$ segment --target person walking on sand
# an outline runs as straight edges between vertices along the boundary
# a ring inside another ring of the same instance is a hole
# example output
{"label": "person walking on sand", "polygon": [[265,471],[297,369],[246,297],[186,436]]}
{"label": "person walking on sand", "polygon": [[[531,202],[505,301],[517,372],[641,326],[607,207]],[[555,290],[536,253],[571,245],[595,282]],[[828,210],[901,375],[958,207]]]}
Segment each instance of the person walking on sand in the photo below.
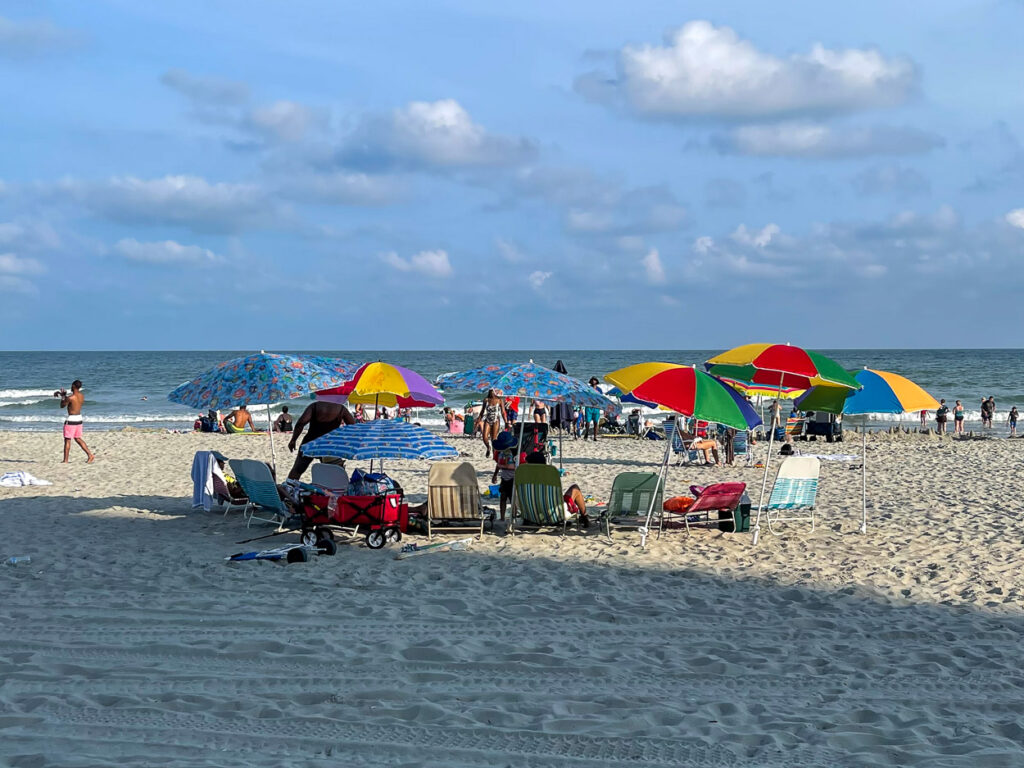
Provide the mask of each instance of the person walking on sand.
{"label": "person walking on sand", "polygon": [[92,463],[95,457],[88,447],[83,438],[83,420],[82,409],[84,402],[84,396],[81,391],[82,387],[82,381],[76,379],[72,382],[70,394],[63,388],[53,393],[55,397],[60,397],[60,407],[67,409],[67,416],[63,428],[64,445],[63,452],[63,463],[69,463],[69,453],[72,440],[76,442],[87,455],[87,463]]}
{"label": "person walking on sand", "polygon": [[941,398],[939,407],[936,411],[937,434],[942,435],[946,434],[946,425],[948,413],[950,409],[945,405],[945,400]]}
{"label": "person walking on sand", "polygon": [[296,422],[288,445],[289,451],[295,452],[296,444],[304,429],[308,426],[307,433],[299,446],[299,450],[287,479],[298,480],[314,460],[302,453],[302,446],[340,427],[342,423],[349,425],[356,423],[356,419],[344,405],[323,400],[319,400],[309,404]]}
{"label": "person walking on sand", "polygon": [[482,426],[482,436],[485,447],[485,456],[491,456],[491,444],[498,437],[502,424],[509,425],[513,422],[506,410],[503,400],[493,389],[489,389],[484,397],[481,410],[480,419]]}
{"label": "person walking on sand", "polygon": [[965,410],[960,400],[957,400],[953,410],[955,429],[955,434],[962,436],[964,435],[964,422]]}
{"label": "person walking on sand", "polygon": [[[585,409],[585,415],[583,433],[583,439],[586,440],[591,427],[593,427],[593,440],[598,441],[599,428],[602,414],[602,408],[588,406]],[[598,391],[599,381],[594,375],[589,380],[588,384],[593,388]]]}
{"label": "person walking on sand", "polygon": [[1018,410],[1015,405],[1009,411],[1007,420],[1010,430],[1010,437],[1017,437],[1016,433],[1018,416]]}
{"label": "person walking on sand", "polygon": [[920,426],[923,428],[927,426],[927,414],[928,414],[927,410],[920,410]]}

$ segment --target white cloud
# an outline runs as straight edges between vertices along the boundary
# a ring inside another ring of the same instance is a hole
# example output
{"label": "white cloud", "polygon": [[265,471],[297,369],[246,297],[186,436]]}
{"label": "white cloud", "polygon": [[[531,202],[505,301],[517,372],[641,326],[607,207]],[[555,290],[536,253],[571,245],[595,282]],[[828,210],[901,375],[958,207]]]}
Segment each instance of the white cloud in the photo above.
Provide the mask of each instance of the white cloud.
{"label": "white cloud", "polygon": [[34,283],[26,276],[40,275],[46,271],[46,267],[36,259],[20,257],[12,253],[1,253],[0,258],[0,293],[15,293],[25,295],[36,295],[38,290]]}
{"label": "white cloud", "polygon": [[114,247],[115,252],[128,260],[156,264],[167,264],[198,265],[215,263],[221,259],[216,254],[209,250],[193,245],[183,245],[171,240],[152,242],[140,242],[134,239],[122,239]]}
{"label": "white cloud", "polygon": [[518,264],[526,261],[526,256],[520,248],[513,243],[501,238],[497,238],[495,242],[501,257],[507,262],[511,264]]}
{"label": "white cloud", "polygon": [[871,167],[860,172],[851,179],[851,184],[858,193],[865,196],[873,196],[891,194],[903,197],[927,193],[930,189],[930,184],[927,178],[915,169],[898,166],[889,165]]}
{"label": "white cloud", "polygon": [[36,259],[30,258],[20,257],[12,253],[2,253],[0,256],[0,275],[13,276],[38,275],[46,271],[44,265]]}
{"label": "white cloud", "polygon": [[339,171],[322,174],[290,174],[282,181],[279,191],[289,198],[303,202],[323,204],[372,206],[389,204],[401,195],[400,183],[392,177],[369,175],[364,173]]}
{"label": "white cloud", "polygon": [[39,19],[20,21],[0,17],[0,55],[17,57],[37,55],[67,48],[78,42],[78,36],[72,32],[56,27],[51,21]]}
{"label": "white cloud", "polygon": [[61,244],[60,236],[48,223],[25,219],[16,221],[0,223],[0,246],[20,251],[52,250],[58,248]]}
{"label": "white cloud", "polygon": [[542,271],[538,270],[531,273],[528,277],[528,281],[534,290],[540,290],[548,279],[551,278],[553,273],[549,271]]}
{"label": "white cloud", "polygon": [[912,62],[901,58],[889,58],[872,49],[830,50],[817,43],[809,52],[781,58],[761,50],[728,27],[716,27],[708,21],[692,21],[668,34],[664,45],[625,46],[618,54],[616,78],[594,72],[577,80],[576,89],[590,99],[622,103],[642,115],[666,117],[712,116],[742,119],[843,112],[896,105],[905,102],[917,85],[918,75]]}
{"label": "white cloud", "polygon": [[54,185],[42,185],[41,191],[76,202],[112,220],[130,224],[179,225],[201,231],[232,232],[248,226],[266,226],[274,217],[275,211],[260,186],[246,183],[211,183],[200,177],[179,175],[147,180],[129,176],[115,177],[97,183],[67,178]]}
{"label": "white cloud", "polygon": [[666,282],[666,275],[657,249],[652,248],[643,258],[642,262],[648,281],[655,284],[661,284]]}
{"label": "white cloud", "polygon": [[390,252],[380,255],[381,260],[390,267],[403,272],[414,272],[433,277],[446,277],[451,275],[453,271],[447,252],[443,250],[436,250],[422,251],[407,259],[400,257],[395,252]]}
{"label": "white cloud", "polygon": [[693,249],[696,254],[703,255],[709,253],[716,243],[713,238],[709,236],[702,236],[697,238],[696,238],[693,244]]}
{"label": "white cloud", "polygon": [[371,116],[364,119],[343,145],[338,158],[342,164],[371,167],[396,165],[424,169],[451,169],[488,166],[506,166],[517,165],[530,159],[537,153],[534,144],[523,138],[511,138],[491,133],[473,121],[468,112],[453,98],[430,102],[414,102],[385,116]]}
{"label": "white cloud", "polygon": [[758,230],[751,231],[743,224],[739,225],[736,230],[732,233],[731,238],[736,242],[740,244],[760,248],[764,248],[769,245],[772,241],[781,231],[778,225],[771,223]]}
{"label": "white cloud", "polygon": [[296,102],[285,100],[280,100],[266,106],[253,108],[246,114],[246,121],[255,131],[283,141],[297,141],[302,139],[315,121],[315,115],[310,108]]}
{"label": "white cloud", "polygon": [[1015,209],[1007,213],[1005,217],[1006,222],[1015,227],[1024,229],[1024,208]]}
{"label": "white cloud", "polygon": [[852,126],[835,128],[820,123],[808,122],[784,122],[779,124],[741,126],[725,134],[718,134],[712,137],[712,144],[722,153],[760,156],[825,158],[873,155],[898,155],[924,153],[942,146],[944,141],[935,134],[908,127],[880,126]]}

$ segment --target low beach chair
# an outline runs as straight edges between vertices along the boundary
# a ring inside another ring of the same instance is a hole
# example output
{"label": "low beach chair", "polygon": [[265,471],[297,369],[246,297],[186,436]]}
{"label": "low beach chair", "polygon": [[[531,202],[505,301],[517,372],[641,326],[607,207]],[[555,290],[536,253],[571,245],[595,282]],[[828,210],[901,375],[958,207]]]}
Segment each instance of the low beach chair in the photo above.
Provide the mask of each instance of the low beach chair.
{"label": "low beach chair", "polygon": [[747,467],[752,466],[754,462],[753,450],[750,444],[750,435],[748,431],[742,430],[737,430],[732,443],[734,464],[738,460],[742,459]]}
{"label": "low beach chair", "polygon": [[468,462],[435,462],[430,467],[428,476],[427,525],[428,539],[432,537],[434,523],[445,523],[443,531],[479,528],[480,535],[483,535],[485,518],[481,503],[481,498],[475,466]]}
{"label": "low beach chair", "polygon": [[810,521],[812,533],[815,525],[814,515],[817,491],[820,472],[820,462],[818,458],[792,456],[783,460],[779,468],[768,503],[762,508],[770,531],[777,534],[773,526],[781,522]]}
{"label": "low beach chair", "polygon": [[[266,463],[249,459],[231,459],[229,463],[236,478],[249,500],[243,513],[247,518],[247,528],[255,520],[281,525],[289,515],[289,510],[280,497],[277,487],[270,469]],[[271,517],[261,517],[256,515],[257,509],[270,513]]]}
{"label": "low beach chair", "polygon": [[349,482],[349,478],[345,469],[341,465],[317,462],[311,466],[311,478],[313,484],[343,494],[347,493]]}
{"label": "low beach chair", "polygon": [[663,487],[659,481],[659,474],[652,472],[623,472],[616,476],[613,483],[607,508],[601,512],[600,519],[604,524],[609,538],[612,523],[626,527],[639,527],[645,524],[647,514],[651,508],[652,496],[654,497],[654,511],[660,512],[663,501]]}
{"label": "low beach chair", "polygon": [[[516,468],[515,479],[514,501],[511,520],[513,523],[517,514],[521,517],[524,525],[535,527],[561,527],[563,536],[570,521],[577,518],[576,514],[567,511],[559,473],[556,467],[544,464],[522,464]],[[509,525],[509,529],[514,535],[514,524]]]}
{"label": "low beach chair", "polygon": [[[735,512],[746,489],[746,484],[741,482],[724,482],[710,485],[702,489],[691,506],[678,513],[663,511],[659,525],[659,539],[667,519],[682,517],[688,536],[691,532],[691,525],[718,525],[720,520],[732,521],[732,530],[735,530],[736,517]],[[719,513],[728,512],[728,518],[718,515],[717,519],[711,520],[711,512]],[[698,519],[703,516],[703,520]]]}
{"label": "low beach chair", "polygon": [[693,440],[691,439],[684,441],[681,437],[680,433],[676,428],[676,421],[665,421],[666,439],[671,440],[672,448],[673,453],[678,457],[677,464],[694,464],[701,463],[703,457],[703,453],[691,447]]}

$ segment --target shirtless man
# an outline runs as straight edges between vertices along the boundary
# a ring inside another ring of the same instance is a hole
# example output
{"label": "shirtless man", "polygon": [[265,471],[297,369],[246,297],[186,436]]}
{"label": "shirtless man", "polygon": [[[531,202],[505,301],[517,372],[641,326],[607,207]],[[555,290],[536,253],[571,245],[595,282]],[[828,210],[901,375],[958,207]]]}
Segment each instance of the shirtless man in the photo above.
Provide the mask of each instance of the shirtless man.
{"label": "shirtless man", "polygon": [[323,401],[315,401],[308,406],[295,424],[288,447],[291,452],[295,452],[296,443],[304,428],[308,425],[309,429],[302,441],[297,455],[288,476],[289,479],[298,480],[314,460],[302,454],[301,446],[340,427],[343,422],[347,425],[357,423],[354,417],[345,405]]}
{"label": "shirtless man", "polygon": [[249,413],[245,404],[241,404],[224,419],[224,423],[225,427],[229,433],[236,433],[243,432],[247,424],[252,432],[258,431],[255,426],[250,413]]}
{"label": "shirtless man", "polygon": [[82,382],[76,379],[72,384],[70,394],[63,388],[55,392],[53,396],[61,398],[60,407],[67,409],[67,415],[63,429],[64,442],[63,457],[63,463],[68,463],[71,441],[75,441],[87,455],[87,463],[92,463],[95,457],[82,438],[83,430],[83,424],[82,409],[84,401],[84,396],[81,391]]}

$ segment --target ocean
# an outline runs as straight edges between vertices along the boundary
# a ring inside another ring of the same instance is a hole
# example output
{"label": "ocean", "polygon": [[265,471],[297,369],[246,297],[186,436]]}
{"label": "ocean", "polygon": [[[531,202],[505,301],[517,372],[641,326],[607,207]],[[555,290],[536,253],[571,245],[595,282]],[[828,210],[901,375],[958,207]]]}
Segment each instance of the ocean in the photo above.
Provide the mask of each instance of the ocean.
{"label": "ocean", "polygon": [[[191,430],[196,411],[167,401],[167,392],[219,362],[250,353],[233,351],[131,352],[0,352],[0,430],[57,430],[64,417],[52,392],[78,378],[84,382],[86,421],[89,429],[107,430],[131,427]],[[844,350],[820,350],[848,368],[866,367],[896,372],[918,383],[937,398],[945,398],[951,407],[956,399],[963,400],[969,425],[980,425],[980,399],[995,396],[997,433],[1005,433],[1006,413],[1013,404],[1024,410],[1024,382],[1021,377],[1023,350]],[[302,353],[330,355],[360,362],[380,359],[413,369],[431,380],[441,373],[468,369],[492,363],[529,360],[550,367],[560,358],[571,374],[584,380],[636,363],[655,360],[690,364],[704,361],[721,350],[492,351],[401,351],[387,352],[306,350]],[[414,419],[430,427],[442,424],[441,412],[425,410],[416,413]],[[917,415],[875,415],[873,422],[883,424],[899,420],[916,425]],[[471,394],[453,393],[448,403],[457,407],[470,400]],[[291,412],[298,414],[309,400],[304,398],[288,402]],[[257,423],[265,423],[265,409],[253,408]]]}

